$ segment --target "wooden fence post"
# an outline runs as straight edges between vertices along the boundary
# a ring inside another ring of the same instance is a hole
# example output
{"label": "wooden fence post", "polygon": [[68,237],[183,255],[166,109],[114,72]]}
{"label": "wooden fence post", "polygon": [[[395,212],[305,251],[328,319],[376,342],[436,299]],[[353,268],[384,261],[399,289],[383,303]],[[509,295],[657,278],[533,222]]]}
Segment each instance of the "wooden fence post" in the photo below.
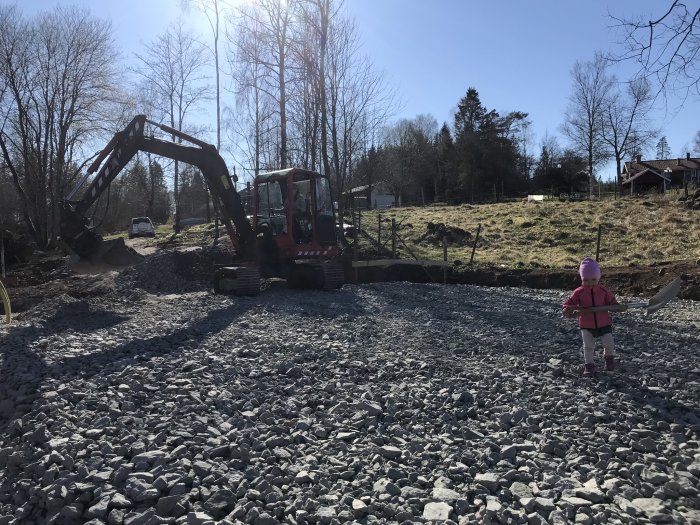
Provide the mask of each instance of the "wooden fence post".
{"label": "wooden fence post", "polygon": [[[353,231],[354,235],[353,244],[353,259],[356,263],[358,259],[359,236],[359,232],[356,226],[356,212],[353,199],[352,217]],[[358,268],[355,264],[354,271],[355,283],[358,283]]]}
{"label": "wooden fence post", "polygon": [[392,218],[392,223],[391,227],[392,231],[392,259],[396,259],[396,223],[395,218]]}
{"label": "wooden fence post", "polygon": [[595,260],[599,262],[601,238],[602,229],[602,225],[600,224],[599,223],[597,235],[596,254]]}
{"label": "wooden fence post", "polygon": [[[443,260],[447,264],[447,243],[446,236],[443,236],[442,240],[443,254]],[[445,266],[443,266],[443,284],[447,284],[447,266],[445,263]]]}
{"label": "wooden fence post", "polygon": [[358,207],[357,214],[358,212],[358,220],[357,224],[358,234],[361,229],[361,220],[362,212],[361,208]]}
{"label": "wooden fence post", "polygon": [[381,248],[381,215],[382,214],[378,213],[378,224],[377,243]]}
{"label": "wooden fence post", "polygon": [[481,228],[481,224],[479,224],[478,227],[477,232],[475,237],[472,251],[469,263],[471,265],[473,262],[474,257],[477,244],[480,233]]}

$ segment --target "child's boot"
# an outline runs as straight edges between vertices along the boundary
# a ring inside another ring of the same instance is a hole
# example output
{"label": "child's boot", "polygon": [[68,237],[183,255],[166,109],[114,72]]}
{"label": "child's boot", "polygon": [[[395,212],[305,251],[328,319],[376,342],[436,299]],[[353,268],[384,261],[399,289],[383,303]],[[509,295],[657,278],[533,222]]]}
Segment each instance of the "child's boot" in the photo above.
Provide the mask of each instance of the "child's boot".
{"label": "child's boot", "polygon": [[605,366],[605,370],[608,371],[613,371],[615,368],[615,360],[614,355],[606,355],[605,357],[604,355]]}
{"label": "child's boot", "polygon": [[593,375],[595,371],[595,365],[592,363],[587,363],[584,365],[583,376],[585,377],[589,377]]}

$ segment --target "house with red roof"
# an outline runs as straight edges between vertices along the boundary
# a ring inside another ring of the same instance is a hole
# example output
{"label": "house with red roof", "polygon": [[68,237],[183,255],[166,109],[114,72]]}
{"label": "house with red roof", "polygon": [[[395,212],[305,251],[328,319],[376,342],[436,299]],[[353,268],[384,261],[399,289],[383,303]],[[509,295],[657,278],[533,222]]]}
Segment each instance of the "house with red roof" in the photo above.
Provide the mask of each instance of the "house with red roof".
{"label": "house with red roof", "polygon": [[644,160],[638,155],[634,161],[625,162],[622,173],[622,188],[623,194],[632,195],[653,192],[662,193],[671,188],[684,188],[688,184],[700,184],[700,158],[691,158],[689,152],[684,159]]}

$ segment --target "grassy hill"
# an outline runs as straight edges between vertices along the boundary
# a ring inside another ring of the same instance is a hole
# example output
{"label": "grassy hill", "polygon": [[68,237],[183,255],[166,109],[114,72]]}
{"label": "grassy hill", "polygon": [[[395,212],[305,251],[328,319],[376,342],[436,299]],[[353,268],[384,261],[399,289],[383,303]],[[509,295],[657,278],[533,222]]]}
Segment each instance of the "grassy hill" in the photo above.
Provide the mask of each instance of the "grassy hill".
{"label": "grassy hill", "polygon": [[[650,265],[661,262],[697,260],[700,256],[700,210],[687,209],[675,200],[659,198],[572,202],[548,201],[449,206],[436,204],[423,207],[411,207],[362,212],[361,228],[376,240],[379,218],[381,222],[381,244],[390,250],[391,219],[395,219],[400,239],[397,243],[398,257],[442,260],[442,236],[448,239],[448,259],[453,266],[464,267],[469,261],[477,229],[481,225],[474,261],[475,266],[509,268],[573,268],[585,255],[595,256],[598,226],[602,226],[600,260],[607,266]],[[190,227],[175,236],[170,225],[158,226],[156,239],[143,240],[142,245],[158,247],[207,245],[213,241],[213,224]],[[361,258],[377,253],[372,243],[360,236]],[[228,243],[224,228],[220,230],[221,242]],[[127,236],[123,233],[106,237]]]}
{"label": "grassy hill", "polygon": [[[700,256],[700,210],[685,209],[679,202],[661,199],[624,199],[595,202],[561,202],[557,200],[541,202],[516,202],[495,204],[450,206],[438,205],[367,212],[362,214],[362,228],[376,239],[379,215],[382,226],[382,244],[390,248],[389,240],[392,217],[396,220],[400,236],[406,243],[397,242],[399,255],[410,258],[408,247],[417,258],[442,259],[442,235],[448,236],[448,259],[457,265],[468,263],[478,225],[481,229],[474,260],[475,264],[511,268],[565,268],[575,266],[586,255],[595,255],[598,227],[602,226],[600,259],[609,266],[647,265],[660,262],[696,259]],[[362,239],[360,247],[369,248],[370,243]]]}

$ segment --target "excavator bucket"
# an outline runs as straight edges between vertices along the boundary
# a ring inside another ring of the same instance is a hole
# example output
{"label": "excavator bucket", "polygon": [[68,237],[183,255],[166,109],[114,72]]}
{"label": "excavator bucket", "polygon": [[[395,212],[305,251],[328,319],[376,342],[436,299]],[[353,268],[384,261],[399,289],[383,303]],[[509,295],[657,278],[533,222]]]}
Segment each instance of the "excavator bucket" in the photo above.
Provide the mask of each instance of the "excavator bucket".
{"label": "excavator bucket", "polygon": [[142,262],[145,257],[126,245],[123,238],[112,239],[101,243],[95,255],[92,259],[95,263],[103,263],[112,266],[120,267],[125,266],[130,266]]}
{"label": "excavator bucket", "polygon": [[121,237],[116,239],[110,240],[100,242],[96,249],[92,250],[90,254],[83,254],[78,261],[72,264],[73,270],[82,273],[91,273],[114,270],[120,268],[131,266],[142,262],[145,258],[134,250],[126,245]]}

